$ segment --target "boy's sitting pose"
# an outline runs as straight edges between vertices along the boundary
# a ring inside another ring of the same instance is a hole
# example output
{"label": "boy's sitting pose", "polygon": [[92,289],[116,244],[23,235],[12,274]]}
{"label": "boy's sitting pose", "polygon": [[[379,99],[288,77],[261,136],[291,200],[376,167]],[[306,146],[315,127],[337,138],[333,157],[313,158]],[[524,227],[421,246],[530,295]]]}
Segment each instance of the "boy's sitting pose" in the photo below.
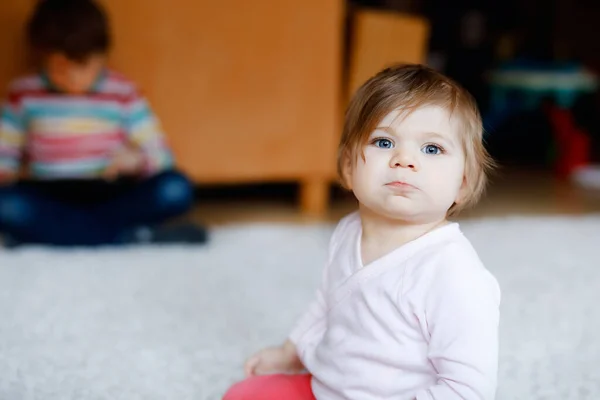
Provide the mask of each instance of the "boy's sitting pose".
{"label": "boy's sitting pose", "polygon": [[166,219],[185,213],[193,203],[193,189],[187,178],[173,169],[173,160],[157,121],[146,101],[131,82],[106,67],[106,58],[111,43],[107,16],[93,0],[41,0],[28,23],[28,41],[41,62],[40,73],[19,79],[12,83],[0,116],[0,228],[8,244],[94,245],[145,242],[203,242],[207,239],[205,230],[190,224],[163,225]]}

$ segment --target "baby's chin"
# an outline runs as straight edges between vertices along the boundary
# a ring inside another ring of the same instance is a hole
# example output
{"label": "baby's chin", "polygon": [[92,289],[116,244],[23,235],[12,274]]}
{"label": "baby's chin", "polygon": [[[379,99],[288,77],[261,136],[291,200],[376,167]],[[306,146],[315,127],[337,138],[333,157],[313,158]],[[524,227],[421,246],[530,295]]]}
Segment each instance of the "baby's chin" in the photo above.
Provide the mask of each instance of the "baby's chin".
{"label": "baby's chin", "polygon": [[418,221],[421,216],[421,211],[417,205],[409,199],[403,198],[401,199],[393,199],[393,201],[387,201],[379,203],[374,203],[366,205],[366,207],[370,213],[393,220],[396,220],[400,222],[411,222]]}
{"label": "baby's chin", "polygon": [[400,223],[421,224],[426,224],[435,222],[446,217],[448,211],[441,208],[424,206],[424,199],[413,199],[400,196],[396,196],[393,198],[389,198],[382,201],[365,205],[369,212]]}

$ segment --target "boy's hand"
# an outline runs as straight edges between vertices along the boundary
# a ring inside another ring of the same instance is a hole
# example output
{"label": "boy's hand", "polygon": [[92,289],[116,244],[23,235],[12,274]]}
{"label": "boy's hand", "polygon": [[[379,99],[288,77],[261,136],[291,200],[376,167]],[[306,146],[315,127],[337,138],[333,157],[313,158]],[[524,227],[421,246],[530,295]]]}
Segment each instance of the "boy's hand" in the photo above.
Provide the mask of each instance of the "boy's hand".
{"label": "boy's hand", "polygon": [[247,376],[263,375],[277,373],[300,373],[303,369],[302,364],[297,354],[295,345],[288,340],[284,345],[276,347],[272,347],[264,349],[254,355],[247,360],[244,367],[245,372]]}
{"label": "boy's hand", "polygon": [[136,175],[142,170],[144,159],[143,153],[138,149],[130,147],[125,147],[114,153],[108,165],[103,174],[103,178],[107,180],[113,180],[123,175]]}
{"label": "boy's hand", "polygon": [[16,182],[17,180],[17,175],[16,173],[8,172],[0,172],[0,186],[7,186],[12,184]]}

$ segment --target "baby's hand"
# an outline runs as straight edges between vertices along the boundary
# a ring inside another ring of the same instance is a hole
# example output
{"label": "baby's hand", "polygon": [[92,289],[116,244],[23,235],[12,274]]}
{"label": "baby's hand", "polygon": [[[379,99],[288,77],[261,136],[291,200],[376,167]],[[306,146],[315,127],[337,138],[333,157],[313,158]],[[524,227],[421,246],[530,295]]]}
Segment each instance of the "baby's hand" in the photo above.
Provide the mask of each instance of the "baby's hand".
{"label": "baby's hand", "polygon": [[264,375],[278,373],[299,373],[303,370],[303,366],[297,354],[295,345],[288,340],[284,345],[275,347],[270,347],[262,350],[251,357],[246,361],[244,369],[247,376]]}
{"label": "baby's hand", "polygon": [[103,174],[104,179],[109,180],[113,180],[123,175],[137,175],[142,169],[144,160],[143,153],[138,149],[130,147],[121,149],[114,153],[108,165]]}

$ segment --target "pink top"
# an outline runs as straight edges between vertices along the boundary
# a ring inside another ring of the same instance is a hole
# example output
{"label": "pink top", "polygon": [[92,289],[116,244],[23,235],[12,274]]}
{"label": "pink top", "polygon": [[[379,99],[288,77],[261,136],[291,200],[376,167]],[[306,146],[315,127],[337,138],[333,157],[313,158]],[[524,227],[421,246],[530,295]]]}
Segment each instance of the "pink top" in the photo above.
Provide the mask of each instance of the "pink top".
{"label": "pink top", "polygon": [[312,387],[317,400],[428,399],[444,400],[461,399],[494,399],[497,380],[498,337],[500,290],[497,281],[484,267],[467,238],[463,236],[457,223],[450,223],[402,246],[364,267],[361,260],[360,245],[362,231],[359,213],[353,213],[341,220],[331,238],[328,262],[316,298],[291,333],[290,340],[296,344],[300,358],[313,377]]}

